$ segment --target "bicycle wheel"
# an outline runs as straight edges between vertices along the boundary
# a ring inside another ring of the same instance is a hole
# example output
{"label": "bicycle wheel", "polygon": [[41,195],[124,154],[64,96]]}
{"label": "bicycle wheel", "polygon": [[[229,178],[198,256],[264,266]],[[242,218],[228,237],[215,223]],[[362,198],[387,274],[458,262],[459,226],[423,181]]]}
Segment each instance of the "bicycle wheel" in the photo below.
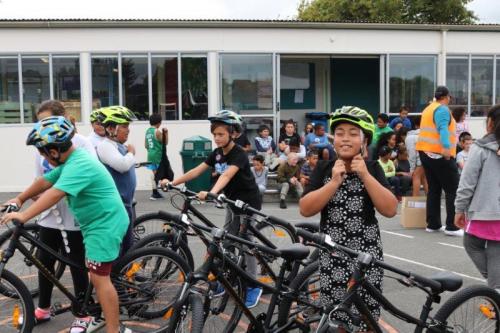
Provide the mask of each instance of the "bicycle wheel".
{"label": "bicycle wheel", "polygon": [[[245,324],[240,322],[242,314],[242,310],[229,295],[229,293],[224,291],[222,295],[212,297],[211,299],[206,296],[204,306],[205,319],[204,332],[223,333],[227,333],[234,332],[239,324],[243,325],[240,330],[245,330]],[[229,271],[224,274],[238,295],[238,298],[244,302],[246,298],[246,287],[241,278],[234,272],[229,272]],[[223,288],[219,283],[213,283],[213,292],[215,292],[218,287],[222,292]]]}
{"label": "bicycle wheel", "polygon": [[[299,241],[293,229],[289,229],[287,226],[273,223],[273,225],[261,222],[256,225],[256,229],[266,238],[279,249],[279,248],[283,248]],[[282,257],[275,257],[266,253],[260,252],[261,255],[276,277],[278,276],[280,270],[286,262]],[[257,278],[260,282],[274,286],[275,284],[270,272],[268,272],[264,265],[261,264],[257,271]],[[287,270],[285,274],[285,284],[289,283],[297,275],[300,264],[292,262],[286,266]],[[253,241],[263,243],[256,237],[254,237]]]}
{"label": "bicycle wheel", "polygon": [[174,311],[169,323],[169,326],[166,332],[168,333],[172,333],[176,332],[185,333],[189,332],[194,333],[201,333],[204,327],[203,318],[203,303],[201,295],[195,294],[190,294],[184,304]]}
{"label": "bicycle wheel", "polygon": [[[37,297],[39,292],[38,279],[38,270],[30,260],[26,258],[18,251],[16,251],[13,257],[9,259],[8,269],[24,282],[32,297]],[[10,238],[12,234],[12,230],[10,228],[0,235],[0,250],[5,250],[9,243]],[[22,227],[38,240],[38,234],[39,226],[35,223],[27,223]],[[33,256],[37,257],[40,250],[34,246],[21,236],[19,240],[29,251]],[[55,276],[59,279],[63,274],[66,268],[64,263],[56,261],[55,268]]]}
{"label": "bicycle wheel", "polygon": [[297,292],[295,299],[284,297],[279,306],[278,317],[278,326],[280,327],[285,325],[290,320],[295,318],[299,323],[318,315],[318,320],[321,311],[320,290],[319,261],[315,261],[304,268],[289,285],[289,289],[292,291]]}
{"label": "bicycle wheel", "polygon": [[134,237],[136,241],[150,234],[164,232],[174,224],[171,221],[164,218],[157,212],[154,213],[148,213],[140,216],[136,218],[134,222],[133,233]]}
{"label": "bicycle wheel", "polygon": [[34,305],[30,294],[28,290],[21,280],[12,273],[4,269],[1,276],[0,282],[1,288],[0,295],[0,332],[5,333],[11,333],[15,332],[30,333],[33,328],[35,320],[34,315]]}
{"label": "bicycle wheel", "polygon": [[187,276],[191,271],[187,263],[177,254],[165,248],[149,247],[132,251],[122,258],[118,262],[113,268],[112,280],[118,294],[123,316],[122,323],[137,333],[147,332],[162,332],[166,329],[171,313],[170,309]]}
{"label": "bicycle wheel", "polygon": [[[446,332],[472,332],[477,333],[500,332],[500,294],[495,290],[486,286],[477,285],[468,287],[454,294],[437,312],[434,319],[446,324]],[[428,332],[433,332],[429,329]]]}
{"label": "bicycle wheel", "polygon": [[131,250],[139,249],[146,247],[162,247],[167,248],[177,253],[184,259],[185,259],[191,269],[194,269],[194,260],[191,252],[186,242],[181,239],[178,244],[174,246],[175,237],[175,233],[171,232],[167,233],[163,232],[147,235],[136,242],[133,246]]}

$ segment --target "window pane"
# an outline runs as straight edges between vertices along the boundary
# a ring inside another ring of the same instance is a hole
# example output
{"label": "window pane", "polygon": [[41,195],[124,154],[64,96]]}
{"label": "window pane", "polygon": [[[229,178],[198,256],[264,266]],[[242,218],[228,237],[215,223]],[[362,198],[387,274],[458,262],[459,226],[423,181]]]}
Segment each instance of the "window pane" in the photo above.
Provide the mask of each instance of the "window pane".
{"label": "window pane", "polygon": [[0,123],[20,123],[19,87],[18,72],[18,58],[0,58]]}
{"label": "window pane", "polygon": [[49,56],[41,56],[39,57],[22,57],[22,77],[23,89],[24,117],[25,123],[33,122],[37,122],[36,112],[41,102],[50,99],[49,61]]}
{"label": "window pane", "polygon": [[446,80],[447,86],[452,96],[450,107],[462,107],[466,109],[468,108],[468,58],[447,58],[446,73]]}
{"label": "window pane", "polygon": [[230,109],[243,114],[248,114],[273,113],[273,74],[272,55],[221,55],[222,93],[222,106],[226,109]]}
{"label": "window pane", "polygon": [[432,99],[434,91],[436,79],[436,73],[435,56],[390,56],[389,68],[390,96],[389,113],[398,113],[402,105],[408,106],[411,112],[421,112],[424,108]]}
{"label": "window pane", "polygon": [[78,57],[52,57],[54,92],[54,98],[62,102],[68,114],[74,117],[77,121],[81,121],[80,79],[80,66]]}
{"label": "window pane", "polygon": [[207,79],[207,59],[204,57],[199,57],[193,58],[183,57],[181,60],[181,67],[182,99],[182,119],[188,120],[194,120],[207,119],[208,115]]}
{"label": "window pane", "polygon": [[495,104],[500,104],[500,58],[497,58],[496,63],[496,99]]}
{"label": "window pane", "polygon": [[93,109],[112,105],[119,105],[118,82],[118,59],[115,57],[97,57],[92,59],[92,95],[93,99],[92,106]]}
{"label": "window pane", "polygon": [[493,59],[474,59],[473,57],[471,64],[471,116],[485,116],[492,104],[493,92]]}
{"label": "window pane", "polygon": [[124,56],[122,59],[122,85],[123,101],[124,105],[133,111],[139,120],[145,120],[149,119],[149,108],[148,75],[148,57],[128,57]]}
{"label": "window pane", "polygon": [[178,104],[178,82],[177,57],[152,57],[152,73],[153,113],[161,113],[163,120],[178,120],[179,111]]}

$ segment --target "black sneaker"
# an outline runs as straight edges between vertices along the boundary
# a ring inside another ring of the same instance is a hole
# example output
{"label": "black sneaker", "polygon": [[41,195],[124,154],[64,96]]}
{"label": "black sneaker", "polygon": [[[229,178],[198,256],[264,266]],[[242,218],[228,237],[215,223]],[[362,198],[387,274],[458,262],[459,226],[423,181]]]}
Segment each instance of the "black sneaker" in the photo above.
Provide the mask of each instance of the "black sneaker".
{"label": "black sneaker", "polygon": [[150,200],[154,201],[158,199],[162,199],[164,198],[162,194],[157,190],[154,190],[152,193],[151,197],[150,195]]}
{"label": "black sneaker", "polygon": [[286,209],[287,207],[286,203],[284,199],[281,199],[280,202],[280,208],[282,209]]}

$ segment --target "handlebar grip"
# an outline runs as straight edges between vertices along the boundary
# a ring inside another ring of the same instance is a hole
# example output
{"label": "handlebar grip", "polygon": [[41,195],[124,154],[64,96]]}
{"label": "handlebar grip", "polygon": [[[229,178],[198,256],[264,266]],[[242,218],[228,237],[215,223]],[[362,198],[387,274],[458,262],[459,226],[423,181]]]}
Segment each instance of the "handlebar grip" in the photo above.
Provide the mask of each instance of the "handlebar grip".
{"label": "handlebar grip", "polygon": [[163,211],[159,211],[158,214],[161,218],[181,224],[183,224],[182,217],[182,215],[178,214],[173,214],[169,212]]}
{"label": "handlebar grip", "polygon": [[321,233],[314,234],[306,230],[299,228],[297,230],[297,235],[303,238],[308,241],[315,243],[321,246],[325,245],[325,234]]}
{"label": "handlebar grip", "polygon": [[215,193],[209,192],[207,194],[207,198],[212,200],[219,201],[219,195]]}

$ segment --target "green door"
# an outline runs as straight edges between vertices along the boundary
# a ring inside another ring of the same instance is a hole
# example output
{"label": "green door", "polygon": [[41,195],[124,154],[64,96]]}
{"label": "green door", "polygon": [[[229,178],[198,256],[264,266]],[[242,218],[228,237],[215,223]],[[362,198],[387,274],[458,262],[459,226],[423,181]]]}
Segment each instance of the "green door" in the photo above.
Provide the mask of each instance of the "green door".
{"label": "green door", "polygon": [[376,118],[380,109],[380,73],[379,58],[331,58],[331,95],[332,111],[345,105],[357,106],[366,110]]}

